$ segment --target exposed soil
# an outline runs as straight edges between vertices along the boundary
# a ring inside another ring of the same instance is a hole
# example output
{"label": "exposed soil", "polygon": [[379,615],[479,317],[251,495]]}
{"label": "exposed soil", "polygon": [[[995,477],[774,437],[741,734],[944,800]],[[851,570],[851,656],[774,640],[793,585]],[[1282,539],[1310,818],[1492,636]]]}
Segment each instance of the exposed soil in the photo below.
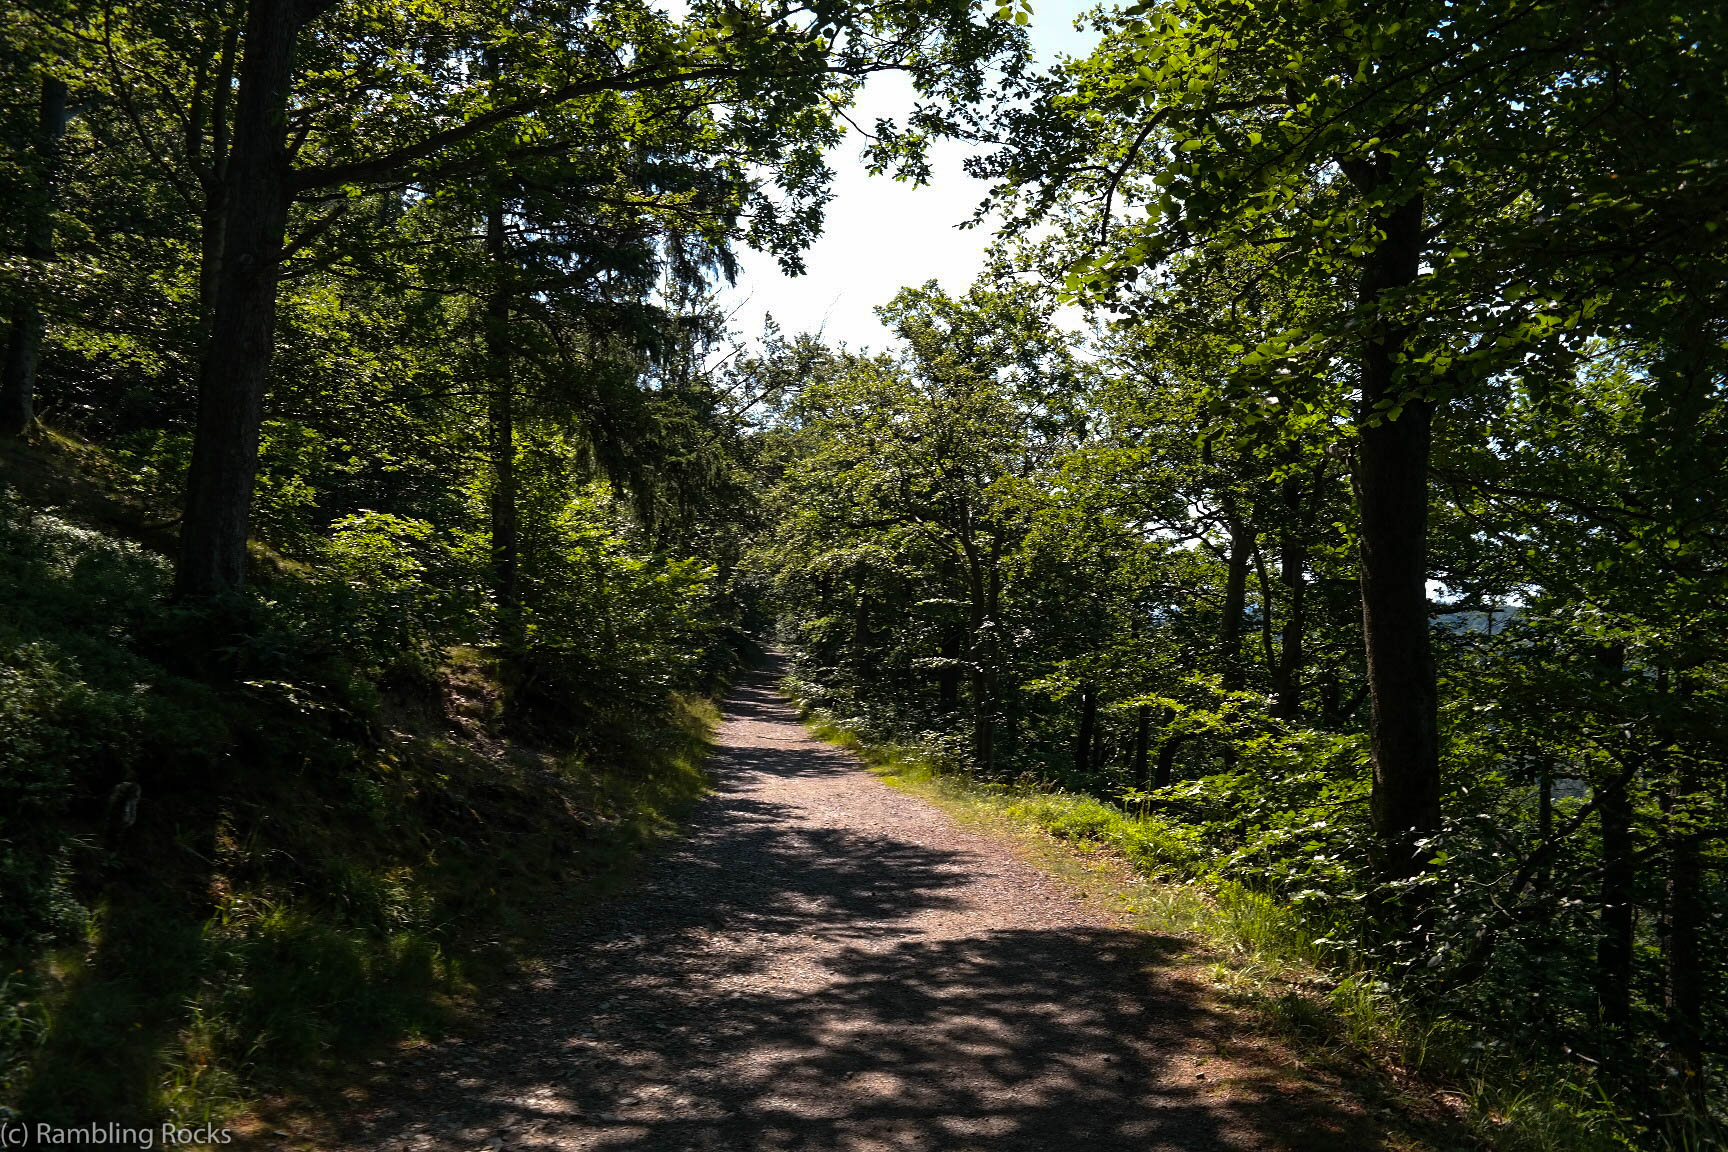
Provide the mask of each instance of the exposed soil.
{"label": "exposed soil", "polygon": [[546,969],[521,981],[473,1036],[403,1052],[325,1146],[373,1149],[530,1149],[945,1150],[1370,1149],[1398,1144],[1341,1084],[1309,1071],[1211,1003],[1197,969],[1179,958],[1188,945],[1113,925],[1109,910],[1080,897],[1004,843],[872,778],[852,757],[809,738],[766,674],[747,679],[729,702],[715,765],[718,789],[697,811],[690,836],[648,868],[641,884],[551,935]]}

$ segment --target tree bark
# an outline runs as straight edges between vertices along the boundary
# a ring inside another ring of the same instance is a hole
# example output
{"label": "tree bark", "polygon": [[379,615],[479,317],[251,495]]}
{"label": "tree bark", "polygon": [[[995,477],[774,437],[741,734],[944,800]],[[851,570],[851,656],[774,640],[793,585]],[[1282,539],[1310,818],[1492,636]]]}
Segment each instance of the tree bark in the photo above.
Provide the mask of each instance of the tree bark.
{"label": "tree bark", "polygon": [[1302,485],[1295,476],[1284,481],[1284,497],[1291,522],[1280,538],[1280,581],[1284,586],[1288,605],[1280,635],[1280,650],[1274,676],[1275,715],[1291,721],[1299,719],[1301,712],[1301,679],[1305,659],[1304,642],[1306,623],[1306,519],[1303,515]]}
{"label": "tree bark", "polygon": [[[1538,843],[1547,844],[1553,837],[1553,794],[1554,778],[1552,762],[1547,753],[1537,753],[1540,758],[1538,766]],[[1538,871],[1535,883],[1540,889],[1546,889],[1550,872],[1548,864],[1544,863]]]}
{"label": "tree bark", "polygon": [[519,580],[519,500],[514,429],[514,399],[509,326],[512,302],[504,212],[501,199],[495,196],[488,205],[485,244],[493,278],[483,320],[486,373],[490,383],[489,432],[493,482],[490,497],[490,540],[495,602],[501,641],[511,649],[519,648],[523,639],[522,608]]}
{"label": "tree bark", "polygon": [[1000,600],[1000,582],[996,567],[1000,543],[999,539],[992,552],[987,570],[974,545],[965,545],[972,599],[970,653],[973,706],[973,755],[978,771],[987,776],[993,773],[995,760],[994,701],[995,678],[994,665],[998,655],[994,630]]}
{"label": "tree bark", "polygon": [[959,704],[960,671],[957,663],[961,654],[961,637],[956,629],[946,629],[942,641],[940,653],[945,663],[938,669],[938,706],[941,713],[953,712]]}
{"label": "tree bark", "polygon": [[25,216],[23,242],[24,271],[12,312],[10,333],[0,377],[0,436],[23,437],[35,423],[36,382],[46,321],[36,299],[43,277],[43,267],[55,257],[52,207],[61,143],[66,127],[66,84],[55,77],[43,76],[31,177],[34,185],[22,207]]}
{"label": "tree bark", "polygon": [[987,776],[994,771],[994,758],[993,678],[988,671],[977,667],[971,675],[974,713],[973,722],[973,751],[974,761],[980,773]]}
{"label": "tree bark", "polygon": [[1153,788],[1163,788],[1169,784],[1172,776],[1175,757],[1180,748],[1189,738],[1188,734],[1178,733],[1167,738],[1162,742],[1159,748],[1153,782]]}
{"label": "tree bark", "polygon": [[278,279],[291,196],[287,120],[296,42],[311,9],[287,0],[255,0],[249,5],[223,211],[223,244],[209,339],[203,351],[199,387],[198,421],[189,471],[175,594],[183,600],[207,600],[240,590],[244,583],[248,522],[257,464],[266,385],[272,353]]}
{"label": "tree bark", "polygon": [[[1621,1035],[1605,1037],[1605,1055],[1617,1055],[1620,1040],[1630,1022],[1635,928],[1633,900],[1635,881],[1632,787],[1641,766],[1642,751],[1629,748],[1622,770],[1598,786],[1596,796],[1601,842],[1602,867],[1600,877],[1595,990],[1600,1024]],[[1624,645],[1609,642],[1596,653],[1596,660],[1605,681],[1616,681],[1624,669]]]}
{"label": "tree bark", "polygon": [[[1402,396],[1399,363],[1409,332],[1404,325],[1375,323],[1362,348],[1360,435],[1356,479],[1360,521],[1360,565],[1365,653],[1371,702],[1370,739],[1373,767],[1371,806],[1377,871],[1383,880],[1401,880],[1421,871],[1421,841],[1439,829],[1440,809],[1436,675],[1429,630],[1426,549],[1431,402]],[[1368,258],[1361,289],[1361,305],[1371,313],[1379,307],[1383,292],[1413,284],[1419,275],[1424,203],[1419,192],[1385,211],[1378,223],[1384,234]]]}
{"label": "tree bark", "polygon": [[1701,931],[1706,912],[1703,897],[1702,832],[1689,806],[1698,786],[1695,764],[1687,757],[1682,760],[1667,809],[1668,868],[1664,944],[1664,999],[1666,1038],[1681,1075],[1681,1091],[1696,1107],[1703,1108],[1707,1081],[1704,1063],[1704,1024],[1705,980],[1700,947]]}
{"label": "tree bark", "polygon": [[[230,24],[225,30],[214,76],[210,85],[209,121],[210,137],[209,163],[198,166],[203,196],[200,229],[200,267],[197,342],[201,350],[207,342],[213,327],[225,244],[229,156],[231,140],[229,116],[235,58],[238,48],[239,24]],[[202,131],[189,132],[188,153],[196,163],[203,147]],[[201,104],[193,123],[201,122]]]}
{"label": "tree bark", "polygon": [[1225,689],[1236,690],[1242,688],[1241,646],[1242,622],[1245,608],[1247,579],[1252,559],[1252,540],[1247,528],[1236,513],[1234,499],[1225,496],[1226,526],[1229,538],[1223,606],[1219,629],[1219,647],[1222,682]]}
{"label": "tree bark", "polygon": [[1634,937],[1633,898],[1634,877],[1630,775],[1622,773],[1606,784],[1601,791],[1598,807],[1603,863],[1599,892],[1596,991],[1600,1023],[1610,1028],[1623,1029],[1630,1023],[1631,987]]}
{"label": "tree bark", "polygon": [[1140,789],[1145,789],[1149,783],[1149,764],[1151,717],[1151,710],[1149,705],[1139,705],[1136,710],[1134,743],[1133,748],[1133,767],[1134,777]]}
{"label": "tree bark", "polygon": [[854,665],[860,671],[867,669],[869,662],[870,633],[865,574],[865,565],[856,562],[853,566],[853,633],[852,642]]}
{"label": "tree bark", "polygon": [[1079,777],[1084,778],[1093,770],[1093,756],[1097,713],[1095,689],[1087,684],[1081,690],[1080,713],[1073,753],[1074,768]]}

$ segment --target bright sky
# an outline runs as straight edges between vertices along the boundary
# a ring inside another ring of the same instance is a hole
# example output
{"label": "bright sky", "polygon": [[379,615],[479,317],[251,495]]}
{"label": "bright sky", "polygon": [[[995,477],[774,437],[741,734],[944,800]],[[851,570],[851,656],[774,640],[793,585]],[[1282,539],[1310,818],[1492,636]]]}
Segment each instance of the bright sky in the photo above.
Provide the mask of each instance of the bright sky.
{"label": "bright sky", "polygon": [[[754,344],[766,315],[772,315],[785,334],[820,331],[829,343],[844,343],[853,349],[885,347],[891,340],[872,310],[889,301],[899,288],[935,279],[952,292],[964,291],[980,269],[993,231],[987,224],[963,232],[955,226],[969,218],[983,198],[987,185],[968,176],[960,167],[967,151],[954,141],[938,142],[933,149],[933,181],[920,188],[869,173],[858,157],[866,141],[849,128],[847,139],[829,153],[828,162],[836,173],[822,237],[805,254],[806,275],[789,279],[772,258],[746,249],[737,286],[721,295],[720,306],[734,315],[733,329]],[[1074,31],[1074,19],[1097,0],[1033,0],[1032,39],[1041,64],[1051,63],[1060,55],[1085,55],[1096,35]],[[885,75],[872,78],[851,117],[868,128],[880,117],[895,117],[910,107],[911,89],[903,77]]]}

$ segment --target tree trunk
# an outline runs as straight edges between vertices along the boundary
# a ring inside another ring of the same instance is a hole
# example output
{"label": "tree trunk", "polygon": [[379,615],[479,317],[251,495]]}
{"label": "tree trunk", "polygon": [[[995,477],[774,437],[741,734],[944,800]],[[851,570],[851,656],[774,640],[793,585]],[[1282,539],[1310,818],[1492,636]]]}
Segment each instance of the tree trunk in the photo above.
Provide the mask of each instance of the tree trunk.
{"label": "tree trunk", "polygon": [[1631,987],[1634,937],[1633,900],[1634,872],[1632,830],[1631,773],[1621,773],[1605,785],[1599,795],[1598,809],[1603,863],[1599,893],[1596,987],[1599,1017],[1604,1026],[1623,1030],[1630,1022]]}
{"label": "tree trunk", "polygon": [[[1540,758],[1538,768],[1538,843],[1545,845],[1553,838],[1553,790],[1554,780],[1552,759],[1545,753],[1537,753]],[[1535,885],[1539,890],[1547,890],[1550,870],[1548,863],[1543,863],[1537,874]]]}
{"label": "tree trunk", "polygon": [[[238,46],[239,24],[230,24],[225,31],[213,82],[210,86],[209,126],[211,139],[208,164],[200,166],[200,177],[203,194],[200,228],[200,264],[197,344],[201,351],[208,341],[213,324],[225,245],[230,137],[229,106],[232,96],[233,69]],[[202,129],[190,133],[187,152],[196,161],[203,149]]]}
{"label": "tree trunk", "polygon": [[1668,808],[1668,868],[1664,954],[1664,1004],[1668,1045],[1681,1075],[1681,1091],[1698,1107],[1703,1108],[1706,1083],[1703,1046],[1705,981],[1700,952],[1700,934],[1705,915],[1702,880],[1701,827],[1690,807],[1698,786],[1694,762],[1683,757]]}
{"label": "tree trunk", "polygon": [[175,592],[180,599],[210,599],[239,590],[244,584],[247,531],[257,463],[266,384],[273,347],[276,295],[291,194],[286,125],[296,41],[306,13],[290,0],[255,0],[249,5],[224,206],[223,245],[210,336],[202,355],[197,426],[189,472]]}
{"label": "tree trunk", "polygon": [[1151,716],[1150,705],[1141,705],[1136,708],[1135,731],[1133,750],[1133,773],[1138,786],[1144,790],[1149,784],[1149,763]]}
{"label": "tree trunk", "polygon": [[856,562],[853,567],[853,650],[855,667],[861,671],[869,666],[869,618],[864,565]]}
{"label": "tree trunk", "polygon": [[1242,622],[1245,608],[1247,578],[1252,560],[1252,540],[1246,527],[1236,514],[1234,499],[1225,497],[1226,523],[1229,540],[1223,606],[1219,629],[1219,647],[1222,681],[1225,689],[1236,690],[1242,688],[1241,647]]}
{"label": "tree trunk", "polygon": [[[1607,1038],[1607,1047],[1616,1048],[1630,1022],[1635,930],[1633,899],[1635,880],[1632,787],[1640,766],[1641,751],[1630,749],[1620,771],[1597,788],[1602,857],[1599,896],[1596,992],[1600,1024],[1622,1035]],[[1624,645],[1609,642],[1595,655],[1605,680],[1617,680],[1624,668]]]}
{"label": "tree trunk", "polygon": [[1189,735],[1178,733],[1167,738],[1160,744],[1153,781],[1153,788],[1163,788],[1169,784],[1172,776],[1175,757],[1181,746],[1189,739]]}
{"label": "tree trunk", "polygon": [[37,134],[34,144],[32,184],[27,201],[20,206],[25,217],[22,250],[24,269],[12,312],[10,334],[0,375],[0,436],[22,437],[35,423],[36,378],[46,323],[36,299],[43,277],[43,268],[54,256],[52,204],[61,143],[66,125],[66,84],[57,78],[46,75],[42,81]]}
{"label": "tree trunk", "polygon": [[1299,720],[1301,712],[1301,681],[1304,662],[1304,637],[1306,625],[1306,519],[1302,517],[1302,486],[1294,475],[1284,482],[1284,495],[1291,524],[1280,536],[1280,581],[1284,586],[1287,599],[1287,609],[1280,636],[1280,650],[1274,678],[1275,705],[1274,714],[1290,721]]}
{"label": "tree trunk", "polygon": [[[1371,805],[1377,871],[1384,880],[1403,879],[1420,871],[1423,857],[1418,843],[1439,829],[1440,809],[1436,675],[1429,630],[1426,551],[1431,403],[1403,397],[1398,363],[1409,331],[1400,325],[1378,323],[1362,347],[1361,425],[1356,481],[1360,520],[1360,564],[1365,652],[1371,702],[1370,737],[1373,766]],[[1361,305],[1372,314],[1385,290],[1407,286],[1417,281],[1422,243],[1423,199],[1418,193],[1386,212],[1379,222],[1385,234],[1367,260],[1361,291]]]}
{"label": "tree trunk", "polygon": [[491,556],[500,638],[508,648],[520,648],[523,639],[522,608],[519,583],[518,483],[515,464],[514,403],[510,337],[511,290],[503,204],[496,196],[488,205],[485,242],[493,279],[483,322],[486,369],[490,384],[490,453],[493,471],[490,511]]}
{"label": "tree trunk", "polygon": [[957,630],[950,629],[945,632],[940,653],[945,663],[938,669],[938,707],[944,714],[954,711],[959,704],[960,671],[957,663],[961,653],[961,638]]}
{"label": "tree trunk", "polygon": [[975,764],[980,774],[987,776],[994,771],[994,758],[993,677],[981,668],[976,668],[971,677],[974,714],[973,721],[973,755]]}
{"label": "tree trunk", "polygon": [[1079,718],[1073,753],[1074,768],[1078,777],[1085,778],[1094,769],[1093,758],[1096,724],[1096,694],[1091,685],[1082,687]]}
{"label": "tree trunk", "polygon": [[987,570],[972,548],[967,548],[969,583],[972,599],[972,628],[970,648],[974,713],[973,749],[975,763],[980,773],[987,776],[993,773],[995,756],[994,710],[995,663],[999,656],[994,629],[1000,601],[1000,578],[995,566],[1000,558],[993,549]]}

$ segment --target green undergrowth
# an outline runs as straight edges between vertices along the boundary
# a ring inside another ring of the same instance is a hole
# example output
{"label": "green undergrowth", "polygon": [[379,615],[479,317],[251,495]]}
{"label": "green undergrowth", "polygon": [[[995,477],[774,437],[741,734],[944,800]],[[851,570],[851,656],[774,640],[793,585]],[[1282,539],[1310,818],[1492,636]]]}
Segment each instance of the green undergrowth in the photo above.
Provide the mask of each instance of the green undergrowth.
{"label": "green undergrowth", "polygon": [[531,727],[512,720],[505,702],[517,673],[491,649],[420,645],[385,661],[368,657],[363,614],[334,615],[340,604],[292,573],[261,581],[231,642],[211,638],[226,623],[172,607],[162,549],[68,487],[49,508],[27,482],[22,496],[0,484],[0,1121],[192,1125],[234,1119],[266,1098],[315,1100],[352,1081],[354,1070],[399,1042],[444,1033],[533,953],[548,909],[593,897],[629,874],[644,849],[670,834],[706,786],[703,766],[718,713],[706,697],[616,678],[557,712],[543,700]]}
{"label": "green undergrowth", "polygon": [[396,730],[387,748],[371,750],[334,773],[237,773],[209,804],[147,830],[127,860],[128,875],[111,877],[95,895],[82,936],[51,950],[26,1010],[34,1043],[14,1068],[15,1104],[25,1118],[76,1122],[94,1115],[202,1122],[233,1118],[267,1093],[319,1097],[344,1083],[355,1066],[399,1041],[441,1035],[534,950],[546,909],[598,896],[624,877],[644,849],[669,834],[705,785],[702,767],[714,714],[708,701],[682,698],[606,761],[503,744],[486,748],[434,731]]}
{"label": "green undergrowth", "polygon": [[1496,1052],[1457,1022],[1425,1016],[1402,1000],[1380,975],[1359,965],[1289,907],[1239,882],[1208,877],[1202,851],[1182,828],[1088,796],[1016,784],[989,783],[944,768],[939,758],[914,745],[873,743],[821,711],[804,708],[806,724],[818,738],[854,752],[884,782],[933,801],[960,819],[1042,841],[1032,846],[1044,863],[1095,890],[1104,884],[1126,917],[1147,932],[1190,939],[1202,950],[1219,993],[1313,1057],[1376,1070],[1385,1087],[1467,1142],[1518,1152],[1587,1152],[1632,1146],[1609,1104],[1572,1076],[1518,1053]]}

